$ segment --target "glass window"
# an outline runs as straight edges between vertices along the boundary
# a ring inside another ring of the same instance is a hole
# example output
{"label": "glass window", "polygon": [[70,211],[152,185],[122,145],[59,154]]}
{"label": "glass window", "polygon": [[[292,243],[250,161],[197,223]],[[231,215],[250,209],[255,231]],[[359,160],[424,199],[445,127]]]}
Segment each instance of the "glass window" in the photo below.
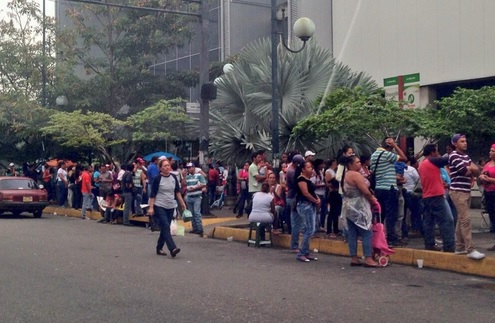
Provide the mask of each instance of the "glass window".
{"label": "glass window", "polygon": [[32,180],[26,179],[6,179],[0,181],[0,189],[7,190],[22,190],[39,189],[37,184]]}
{"label": "glass window", "polygon": [[178,64],[178,70],[181,71],[186,70],[190,70],[190,60],[188,56],[187,58],[185,58],[179,59]]}

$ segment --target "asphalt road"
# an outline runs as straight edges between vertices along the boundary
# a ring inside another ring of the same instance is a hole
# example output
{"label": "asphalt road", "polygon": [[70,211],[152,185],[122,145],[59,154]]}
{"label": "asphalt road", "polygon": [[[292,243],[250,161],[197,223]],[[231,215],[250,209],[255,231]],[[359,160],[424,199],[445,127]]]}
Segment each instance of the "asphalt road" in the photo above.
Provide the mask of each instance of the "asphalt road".
{"label": "asphalt road", "polygon": [[242,243],[200,238],[194,234],[175,238],[182,251],[175,259],[155,255],[155,246],[158,235],[140,227],[132,228],[99,224],[91,220],[45,215],[42,219],[4,217],[0,217],[0,322],[304,322],[494,322],[495,281],[487,279],[444,272],[396,265],[381,269],[348,267],[349,258],[321,255],[319,262],[299,263],[287,250],[249,247]]}

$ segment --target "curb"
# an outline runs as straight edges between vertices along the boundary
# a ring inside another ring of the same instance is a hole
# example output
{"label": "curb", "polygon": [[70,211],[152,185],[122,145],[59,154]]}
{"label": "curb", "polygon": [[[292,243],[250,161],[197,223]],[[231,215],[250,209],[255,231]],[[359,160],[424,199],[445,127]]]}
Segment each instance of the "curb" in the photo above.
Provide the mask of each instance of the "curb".
{"label": "curb", "polygon": [[[395,254],[390,256],[391,262],[405,265],[416,266],[417,259],[423,259],[425,268],[430,268],[460,273],[495,278],[495,257],[486,257],[480,261],[468,259],[466,255],[457,255],[450,253],[422,250],[407,248],[395,248]],[[310,250],[317,249],[320,253],[344,256],[349,256],[348,245],[342,241],[329,240],[323,239],[313,239],[310,243]],[[219,226],[214,228],[211,234],[211,238],[222,239],[226,239],[232,237],[234,241],[243,242],[247,243],[249,230],[243,229]],[[282,234],[277,236],[273,236],[273,244],[278,247],[288,249],[290,246],[290,236],[286,234]],[[360,243],[358,246],[358,254],[363,255]]]}
{"label": "curb", "polygon": [[[81,214],[81,210],[77,210],[72,208],[63,208],[51,206],[47,206],[43,211],[43,213],[51,213],[55,215],[65,216],[70,217],[76,217],[80,218],[82,213]],[[98,220],[102,218],[102,217],[99,211],[93,211],[91,212],[87,212],[86,215],[89,218],[93,220]]]}
{"label": "curb", "polygon": [[[81,210],[77,210],[72,208],[63,208],[52,206],[48,206],[42,211],[45,213],[50,213],[56,215],[63,216],[81,218]],[[217,217],[213,218],[202,218],[203,226],[218,224],[223,222],[227,222],[237,219],[234,217],[225,217],[223,218]],[[93,220],[98,220],[103,219],[99,211],[94,211],[92,212],[87,212],[86,216]],[[143,217],[139,217],[130,217],[130,221],[138,222],[143,223],[148,223],[148,216]],[[182,220],[178,220],[178,225],[183,225],[187,231],[192,228],[191,222],[184,223]],[[247,238],[247,232],[246,234],[246,240]]]}

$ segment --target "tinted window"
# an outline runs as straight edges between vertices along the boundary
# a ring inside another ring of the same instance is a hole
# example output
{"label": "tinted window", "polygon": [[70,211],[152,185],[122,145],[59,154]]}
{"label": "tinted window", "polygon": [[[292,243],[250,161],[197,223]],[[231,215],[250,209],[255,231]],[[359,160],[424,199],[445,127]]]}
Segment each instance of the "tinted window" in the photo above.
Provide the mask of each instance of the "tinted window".
{"label": "tinted window", "polygon": [[38,185],[32,180],[26,179],[10,179],[8,180],[1,180],[0,183],[0,190],[3,189],[3,190],[8,189],[14,190],[29,189],[38,189]]}

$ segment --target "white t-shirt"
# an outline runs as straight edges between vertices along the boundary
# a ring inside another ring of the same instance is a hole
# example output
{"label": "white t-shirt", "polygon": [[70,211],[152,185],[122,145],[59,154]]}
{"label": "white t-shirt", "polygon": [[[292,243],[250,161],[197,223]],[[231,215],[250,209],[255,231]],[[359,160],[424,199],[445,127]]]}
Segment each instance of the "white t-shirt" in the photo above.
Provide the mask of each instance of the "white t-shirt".
{"label": "white t-shirt", "polygon": [[274,198],[271,194],[262,192],[257,192],[253,195],[252,206],[252,210],[249,216],[249,221],[252,222],[269,223],[273,222],[273,216],[271,212],[271,202]]}
{"label": "white t-shirt", "polygon": [[61,173],[63,178],[66,182],[67,180],[67,171],[61,168],[59,168],[57,172],[57,182],[59,182],[63,180],[60,177],[60,175]]}
{"label": "white t-shirt", "polygon": [[404,178],[406,179],[406,183],[404,183],[403,187],[405,188],[407,192],[412,192],[416,184],[419,180],[420,179],[419,175],[417,171],[414,167],[410,166],[406,166],[408,167],[404,170]]}

